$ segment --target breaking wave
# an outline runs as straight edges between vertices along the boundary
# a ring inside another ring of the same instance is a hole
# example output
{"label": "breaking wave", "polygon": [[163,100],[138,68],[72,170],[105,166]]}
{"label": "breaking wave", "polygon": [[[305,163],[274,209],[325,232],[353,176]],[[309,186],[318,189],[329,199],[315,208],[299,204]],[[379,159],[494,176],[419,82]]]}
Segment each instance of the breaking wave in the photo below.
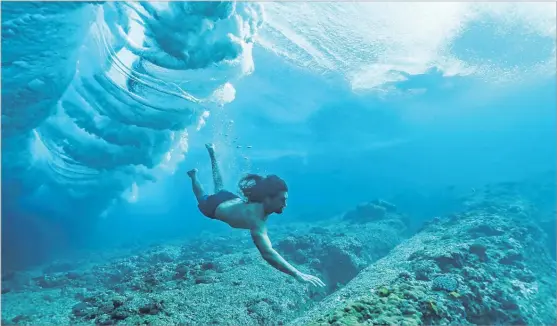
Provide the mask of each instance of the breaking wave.
{"label": "breaking wave", "polygon": [[[497,81],[555,74],[555,4],[395,3],[349,3],[157,2],[2,2],[2,173],[5,199],[24,197],[44,208],[65,210],[85,204],[92,217],[98,215],[125,193],[127,200],[136,200],[138,186],[173,172],[188,150],[188,135],[197,130],[212,111],[235,100],[235,82],[255,71],[252,53],[255,45],[295,66],[322,76],[342,76],[354,91],[388,91],[393,83],[436,67],[445,75],[477,75]],[[520,48],[505,38],[519,35],[526,45]],[[484,37],[482,46],[472,46],[478,33]],[[266,74],[275,73],[267,62]],[[522,58],[520,64],[511,61],[518,57]]]}
{"label": "breaking wave", "polygon": [[[2,99],[3,175],[9,180],[11,176],[27,176],[23,183],[12,185],[12,189],[58,197],[62,200],[93,203],[101,209],[120,195],[127,188],[133,188],[145,181],[154,180],[162,174],[172,172],[187,150],[188,128],[194,127],[215,108],[234,100],[234,81],[253,72],[252,48],[255,36],[262,23],[262,7],[255,3],[211,2],[128,3],[108,2],[101,5],[88,3],[2,3],[4,18],[2,25],[3,42],[10,42],[9,51],[3,51],[3,95]],[[39,44],[34,48],[27,47],[29,41]]]}

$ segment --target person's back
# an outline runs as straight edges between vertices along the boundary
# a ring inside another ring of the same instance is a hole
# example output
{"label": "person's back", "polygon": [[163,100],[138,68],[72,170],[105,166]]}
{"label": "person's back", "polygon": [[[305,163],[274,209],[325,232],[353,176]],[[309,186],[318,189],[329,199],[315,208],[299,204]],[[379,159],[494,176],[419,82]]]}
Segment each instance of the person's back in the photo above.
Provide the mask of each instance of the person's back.
{"label": "person's back", "polygon": [[215,218],[229,224],[232,228],[247,229],[251,229],[255,227],[260,219],[263,218],[263,210],[262,206],[256,203],[247,203],[243,200],[239,199],[232,199],[234,200],[225,201],[216,208],[215,213]]}
{"label": "person's back", "polygon": [[197,200],[200,211],[207,217],[223,221],[234,228],[249,229],[254,242],[264,259],[271,265],[277,269],[296,278],[297,280],[310,283],[319,286],[324,286],[323,282],[316,277],[300,272],[283,259],[273,248],[267,234],[266,222],[269,215],[274,213],[281,214],[286,205],[288,197],[288,189],[285,182],[278,177],[273,175],[265,177],[253,174],[249,174],[240,180],[239,187],[246,200],[235,194],[224,189],[222,179],[216,159],[213,144],[207,144],[207,149],[209,153],[212,165],[215,193],[207,196],[197,178],[197,168],[187,172],[192,181],[192,188]]}

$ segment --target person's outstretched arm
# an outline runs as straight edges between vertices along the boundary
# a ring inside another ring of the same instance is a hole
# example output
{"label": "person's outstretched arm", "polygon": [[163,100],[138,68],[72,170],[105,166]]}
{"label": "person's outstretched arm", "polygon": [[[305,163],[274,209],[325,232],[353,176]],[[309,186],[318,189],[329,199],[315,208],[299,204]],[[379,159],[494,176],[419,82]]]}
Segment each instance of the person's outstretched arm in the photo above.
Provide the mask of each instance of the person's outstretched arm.
{"label": "person's outstretched arm", "polygon": [[308,282],[316,286],[326,286],[319,278],[311,275],[303,274],[287,262],[279,253],[274,250],[267,234],[267,230],[265,225],[261,225],[251,230],[251,236],[256,246],[264,259],[272,266],[278,270],[294,277],[298,280],[304,282]]}

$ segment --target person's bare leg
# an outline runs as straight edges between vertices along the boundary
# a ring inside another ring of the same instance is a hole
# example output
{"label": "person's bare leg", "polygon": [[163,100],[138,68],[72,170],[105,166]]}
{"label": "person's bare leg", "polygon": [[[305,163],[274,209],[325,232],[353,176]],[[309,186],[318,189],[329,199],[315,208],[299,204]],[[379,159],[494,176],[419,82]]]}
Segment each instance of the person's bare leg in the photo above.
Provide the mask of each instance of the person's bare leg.
{"label": "person's bare leg", "polygon": [[212,170],[214,185],[214,189],[215,193],[219,192],[220,191],[224,188],[223,183],[222,177],[220,171],[217,160],[216,161],[214,145],[211,143],[207,143],[206,146],[208,152],[210,157],[211,162]]}
{"label": "person's bare leg", "polygon": [[197,169],[193,169],[187,172],[187,173],[190,178],[191,178],[192,182],[192,189],[197,200],[199,202],[202,200],[205,195],[205,193],[202,186],[199,181],[197,177],[197,173],[198,171]]}

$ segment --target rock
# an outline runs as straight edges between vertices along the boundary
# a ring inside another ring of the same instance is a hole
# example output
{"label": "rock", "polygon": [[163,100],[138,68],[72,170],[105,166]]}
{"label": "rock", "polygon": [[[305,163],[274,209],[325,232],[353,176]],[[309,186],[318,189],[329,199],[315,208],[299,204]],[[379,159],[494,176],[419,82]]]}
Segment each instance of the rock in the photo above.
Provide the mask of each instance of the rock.
{"label": "rock", "polygon": [[293,253],[296,249],[296,242],[297,242],[295,238],[291,236],[289,236],[278,243],[277,248],[286,254],[291,253]]}
{"label": "rock", "polygon": [[350,211],[344,215],[344,219],[354,222],[361,223],[371,222],[385,218],[387,212],[386,208],[375,204],[369,203],[365,203],[357,206],[356,210]]}
{"label": "rock", "polygon": [[177,265],[175,269],[176,274],[174,275],[173,279],[185,279],[189,271],[189,268],[187,264],[185,263],[181,263]]}
{"label": "rock", "polygon": [[406,279],[404,280],[408,280],[412,279],[412,274],[407,271],[401,271],[399,274],[399,278]]}
{"label": "rock", "polygon": [[78,317],[83,317],[89,314],[89,312],[90,306],[87,304],[82,302],[77,304],[72,307],[72,314]]}
{"label": "rock", "polygon": [[516,250],[509,250],[509,251],[505,253],[504,257],[499,260],[499,263],[507,265],[510,265],[515,263],[519,261],[523,258],[521,253]]}
{"label": "rock", "polygon": [[116,308],[123,306],[125,301],[125,298],[120,296],[117,296],[112,299],[113,307]]}
{"label": "rock", "polygon": [[155,315],[159,313],[163,310],[163,303],[162,301],[160,302],[152,302],[145,305],[139,308],[139,313],[144,314]]}
{"label": "rock", "polygon": [[451,275],[442,275],[444,276],[439,276],[434,278],[432,284],[432,289],[435,290],[443,290],[449,292],[456,291],[458,287],[458,279],[455,277]]}
{"label": "rock", "polygon": [[476,255],[482,261],[486,261],[487,259],[487,253],[486,255],[487,248],[485,245],[478,243],[473,243],[469,248],[469,252]]}
{"label": "rock", "polygon": [[195,284],[207,284],[216,283],[217,281],[217,279],[213,276],[212,276],[200,275],[202,276],[198,276],[195,280]]}
{"label": "rock", "polygon": [[206,261],[202,261],[200,265],[200,270],[203,271],[213,271],[219,273],[221,273],[225,271],[227,267],[223,262],[219,262],[213,259],[212,260]]}
{"label": "rock", "polygon": [[445,252],[433,258],[435,262],[436,262],[438,266],[443,272],[447,272],[454,268],[461,268],[466,260],[466,254],[459,250],[453,250]]}
{"label": "rock", "polygon": [[470,233],[476,236],[499,236],[505,233],[504,232],[501,228],[498,228],[488,224],[482,224],[474,227],[470,229]]}
{"label": "rock", "polygon": [[44,275],[45,274],[49,274],[54,273],[67,272],[73,269],[74,269],[74,263],[67,261],[55,261],[43,270]]}
{"label": "rock", "polygon": [[381,207],[385,208],[387,212],[392,213],[396,212],[397,208],[394,204],[388,202],[380,199],[376,199],[378,200],[373,200],[371,203]]}
{"label": "rock", "polygon": [[106,315],[102,315],[95,320],[95,324],[100,325],[114,325],[115,323],[115,322],[111,317],[111,316]]}
{"label": "rock", "polygon": [[178,256],[174,254],[167,251],[161,251],[156,253],[155,253],[150,257],[150,261],[153,263],[166,263],[173,262],[177,257]]}
{"label": "rock", "polygon": [[[116,309],[118,310],[113,311],[111,315],[111,318],[115,320],[124,320],[129,317],[129,313],[127,311],[120,309]],[[140,311],[141,313],[141,309],[140,307]],[[155,312],[154,314],[156,314]]]}
{"label": "rock", "polygon": [[[12,323],[17,324],[22,323],[20,322],[25,322],[30,320],[29,316],[24,315],[20,314],[21,315],[18,315],[11,320]],[[3,322],[2,324],[4,324]]]}
{"label": "rock", "polygon": [[312,258],[309,263],[310,267],[311,267],[318,270],[322,268],[322,263],[320,259],[316,258]]}
{"label": "rock", "polygon": [[298,249],[293,253],[291,255],[293,259],[296,264],[305,264],[308,260],[308,259],[302,250]]}
{"label": "rock", "polygon": [[238,264],[243,265],[249,264],[249,263],[253,262],[253,259],[250,255],[249,257],[246,253],[246,256],[242,257],[238,262]]}
{"label": "rock", "polygon": [[413,268],[415,275],[416,280],[428,281],[433,274],[438,272],[440,270],[439,269],[433,261],[429,260],[418,260],[413,264]]}
{"label": "rock", "polygon": [[66,275],[55,274],[53,275],[45,275],[35,278],[34,279],[39,286],[43,288],[54,288],[61,287],[69,283],[69,279],[66,278]]}

